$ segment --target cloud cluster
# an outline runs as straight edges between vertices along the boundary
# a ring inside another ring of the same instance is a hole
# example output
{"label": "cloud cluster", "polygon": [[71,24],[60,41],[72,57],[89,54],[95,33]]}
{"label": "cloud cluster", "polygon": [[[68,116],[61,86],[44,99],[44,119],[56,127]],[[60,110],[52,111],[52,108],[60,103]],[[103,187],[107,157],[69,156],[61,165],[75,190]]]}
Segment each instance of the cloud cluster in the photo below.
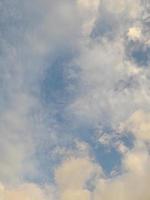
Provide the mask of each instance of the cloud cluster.
{"label": "cloud cluster", "polygon": [[[134,198],[139,200],[143,199],[147,200],[150,198],[149,187],[150,182],[149,171],[148,167],[150,163],[150,157],[140,145],[139,149],[135,149],[131,152],[128,152],[124,157],[122,166],[126,172],[122,175],[118,177],[110,179],[105,178],[102,171],[100,167],[92,161],[86,158],[78,158],[72,157],[71,159],[67,160],[58,167],[55,172],[55,176],[56,186],[45,186],[45,188],[40,188],[39,186],[32,184],[25,184],[16,188],[7,188],[1,185],[0,192],[0,197],[5,200],[13,199],[16,200],[23,200],[27,199],[32,200],[38,199],[45,200],[49,199],[68,200],[74,200],[78,198],[85,200],[89,200],[91,199],[96,200],[100,199],[102,200],[119,199],[123,200],[127,199],[130,200]],[[92,190],[88,189],[87,181],[91,181],[93,184]],[[135,190],[134,188],[138,188]]]}
{"label": "cloud cluster", "polygon": [[[149,81],[150,73],[150,50],[148,30],[149,26],[147,13],[148,7],[147,1],[127,0],[79,0],[75,1],[71,0],[56,1],[46,0],[21,1],[17,0],[11,1],[0,1],[0,40],[1,44],[0,53],[0,92],[2,97],[0,103],[0,199],[5,200],[102,200],[150,200],[149,188],[150,182],[150,175],[149,171],[150,161],[150,113],[149,109],[150,103]],[[104,149],[113,146],[120,157],[119,174],[116,169],[112,169],[109,175],[105,173],[101,163],[97,162],[95,152],[92,150],[102,144]],[[50,92],[56,96],[55,100],[48,94],[43,98],[41,89],[47,91],[43,86],[43,80],[48,77],[47,86]],[[122,138],[127,135],[132,136],[132,147],[124,142]],[[72,98],[67,97],[62,101],[62,95],[66,89]],[[94,131],[90,135],[82,136],[83,132],[90,130]],[[54,67],[56,69],[54,76],[49,74]],[[63,91],[57,92],[57,85]],[[58,71],[58,66],[62,66],[62,70]],[[60,73],[60,76],[55,76],[55,73]],[[65,84],[61,84],[64,80]]]}

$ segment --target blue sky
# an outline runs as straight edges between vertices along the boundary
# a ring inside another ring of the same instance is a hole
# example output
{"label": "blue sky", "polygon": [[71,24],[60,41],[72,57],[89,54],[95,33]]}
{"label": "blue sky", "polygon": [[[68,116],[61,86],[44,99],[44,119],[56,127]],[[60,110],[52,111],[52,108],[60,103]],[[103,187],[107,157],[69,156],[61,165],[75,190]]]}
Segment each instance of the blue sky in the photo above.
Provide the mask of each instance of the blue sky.
{"label": "blue sky", "polygon": [[[150,39],[149,34],[150,30],[149,11],[150,4],[149,0],[98,0],[25,0],[0,0],[0,137],[0,199],[9,200],[112,200],[150,200],[149,190],[150,178],[149,168],[150,164],[150,97],[149,87],[150,65]],[[137,188],[135,192],[132,188]]]}

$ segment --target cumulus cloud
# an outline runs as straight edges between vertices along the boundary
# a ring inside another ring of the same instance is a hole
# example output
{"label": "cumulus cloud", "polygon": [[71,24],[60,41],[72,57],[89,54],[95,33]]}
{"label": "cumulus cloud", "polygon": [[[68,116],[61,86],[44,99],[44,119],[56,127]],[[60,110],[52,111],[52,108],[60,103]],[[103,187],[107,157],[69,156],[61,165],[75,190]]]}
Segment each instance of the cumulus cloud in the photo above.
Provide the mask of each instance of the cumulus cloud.
{"label": "cumulus cloud", "polygon": [[141,110],[139,110],[132,114],[125,124],[123,125],[127,130],[132,132],[136,138],[140,140],[149,141],[150,137],[150,125],[149,127],[150,119],[149,112],[145,112]]}
{"label": "cumulus cloud", "polygon": [[[38,199],[46,200],[48,199],[73,200],[77,198],[87,200],[93,199],[95,200],[100,199],[104,199],[109,200],[118,198],[123,200],[127,199],[130,200],[134,198],[141,200],[144,199],[148,200],[150,196],[149,190],[149,186],[150,180],[148,167],[150,163],[149,155],[144,150],[135,148],[132,152],[127,153],[124,157],[122,167],[128,171],[125,174],[111,179],[104,178],[103,174],[99,166],[88,159],[72,158],[67,160],[63,163],[56,169],[55,174],[56,186],[46,186],[45,188],[41,188],[35,185],[31,184],[27,184],[20,186],[16,188],[6,188],[1,185],[0,192],[1,198],[7,200],[11,199],[18,200],[22,200],[27,199],[31,200]],[[91,192],[86,186],[88,179],[90,180],[95,173],[94,188]],[[136,186],[137,190],[132,190]]]}
{"label": "cumulus cloud", "polygon": [[[126,154],[125,155],[123,161],[123,165],[122,167],[126,169],[126,173],[121,176],[118,177],[111,180],[100,180],[95,192],[95,199],[100,199],[98,198],[105,199],[114,199],[118,198],[123,200],[126,199],[145,199],[149,199],[150,195],[149,190],[148,192],[148,187],[150,179],[148,171],[148,166],[150,161],[149,158],[148,152],[141,148],[136,147],[134,150]],[[136,186],[136,188],[138,188],[136,191],[132,189]]]}
{"label": "cumulus cloud", "polygon": [[[58,168],[55,173],[56,181],[61,190],[72,189],[80,189],[84,187],[87,180],[96,172],[98,172],[98,167],[92,163],[90,160],[83,158],[84,159],[72,158],[68,160],[67,160],[59,167]],[[71,179],[69,178],[72,177]]]}

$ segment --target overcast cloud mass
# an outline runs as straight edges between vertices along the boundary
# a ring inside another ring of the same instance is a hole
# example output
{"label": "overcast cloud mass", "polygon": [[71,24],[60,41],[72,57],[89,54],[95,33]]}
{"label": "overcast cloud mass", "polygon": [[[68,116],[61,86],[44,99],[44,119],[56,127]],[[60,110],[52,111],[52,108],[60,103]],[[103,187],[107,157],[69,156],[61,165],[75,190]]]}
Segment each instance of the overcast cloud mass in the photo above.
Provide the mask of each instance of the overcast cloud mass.
{"label": "overcast cloud mass", "polygon": [[0,200],[150,200],[150,74],[150,0],[19,0],[0,0]]}

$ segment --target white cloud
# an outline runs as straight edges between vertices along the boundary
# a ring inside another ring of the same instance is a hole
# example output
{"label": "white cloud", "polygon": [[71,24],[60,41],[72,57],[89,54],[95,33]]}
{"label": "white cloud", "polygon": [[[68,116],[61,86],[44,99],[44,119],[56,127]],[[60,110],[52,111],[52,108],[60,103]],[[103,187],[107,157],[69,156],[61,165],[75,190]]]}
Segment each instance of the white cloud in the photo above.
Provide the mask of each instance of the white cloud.
{"label": "white cloud", "polygon": [[[109,179],[100,180],[97,184],[96,189],[94,192],[93,198],[94,200],[98,200],[99,198],[103,200],[108,200],[113,199],[111,200],[118,199],[124,200],[126,199],[130,200],[131,199],[136,199],[140,200],[144,199],[148,200],[150,197],[150,193],[148,189],[148,186],[150,182],[150,179],[148,167],[150,162],[150,158],[146,150],[135,148],[132,152],[128,152],[125,156],[123,160],[123,166],[124,170],[126,170],[123,175]],[[136,187],[136,191],[132,189]]]}
{"label": "white cloud", "polygon": [[124,164],[125,168],[130,171],[134,174],[139,174],[137,175],[143,174],[148,172],[148,167],[150,160],[148,153],[142,150],[136,150],[136,149],[132,151],[127,153],[125,157]]}
{"label": "white cloud", "polygon": [[128,34],[127,34],[130,39],[135,40],[139,40],[141,37],[141,29],[138,27],[133,27],[129,28]]}
{"label": "white cloud", "polygon": [[87,158],[72,158],[70,159],[65,161],[61,166],[56,169],[55,176],[56,182],[58,185],[61,191],[69,190],[70,189],[72,190],[79,189],[79,190],[84,188],[86,183],[90,177],[92,177],[94,173],[99,173],[101,170],[97,165],[93,163]]}
{"label": "white cloud", "polygon": [[[136,148],[132,151],[124,155],[123,164],[123,169],[126,170],[124,174],[113,178],[112,179],[104,178],[101,171],[97,165],[87,158],[83,159],[74,158],[65,161],[56,169],[55,176],[56,183],[55,187],[53,186],[47,186],[40,188],[39,186],[32,184],[25,184],[21,186],[17,187],[6,187],[2,185],[0,188],[0,196],[2,199],[9,200],[11,199],[16,200],[27,200],[25,199],[34,200],[45,200],[49,199],[52,200],[56,199],[61,200],[74,200],[77,198],[81,198],[84,200],[90,200],[91,198],[94,200],[102,199],[103,200],[114,200],[118,198],[122,200],[128,199],[129,200],[135,199],[140,200],[148,200],[150,196],[149,187],[150,182],[149,169],[150,159],[148,153],[144,150]],[[92,178],[93,174],[96,174],[96,178],[94,181],[94,189],[90,192],[86,187],[86,182]],[[137,190],[133,190],[136,185]]]}
{"label": "white cloud", "polygon": [[126,87],[120,91],[117,88],[119,83],[124,81],[128,77],[130,76],[128,68],[124,60],[123,43],[121,39],[116,41],[112,42],[97,43],[92,46],[86,46],[82,48],[81,54],[76,63],[81,69],[80,77],[79,78],[80,82],[79,95],[75,100],[69,108],[74,111],[72,112],[83,119],[80,120],[88,120],[93,123],[97,123],[99,121],[103,121],[107,118],[106,120],[113,120],[112,124],[127,117],[130,112],[134,109],[134,102],[129,100],[132,98],[134,100],[135,92],[130,92],[130,88]]}
{"label": "white cloud", "polygon": [[129,119],[123,124],[121,125],[125,128],[123,129],[127,129],[127,130],[132,132],[137,139],[149,142],[150,138],[150,116],[149,112],[143,111],[144,110],[139,110],[137,111],[131,115]]}

